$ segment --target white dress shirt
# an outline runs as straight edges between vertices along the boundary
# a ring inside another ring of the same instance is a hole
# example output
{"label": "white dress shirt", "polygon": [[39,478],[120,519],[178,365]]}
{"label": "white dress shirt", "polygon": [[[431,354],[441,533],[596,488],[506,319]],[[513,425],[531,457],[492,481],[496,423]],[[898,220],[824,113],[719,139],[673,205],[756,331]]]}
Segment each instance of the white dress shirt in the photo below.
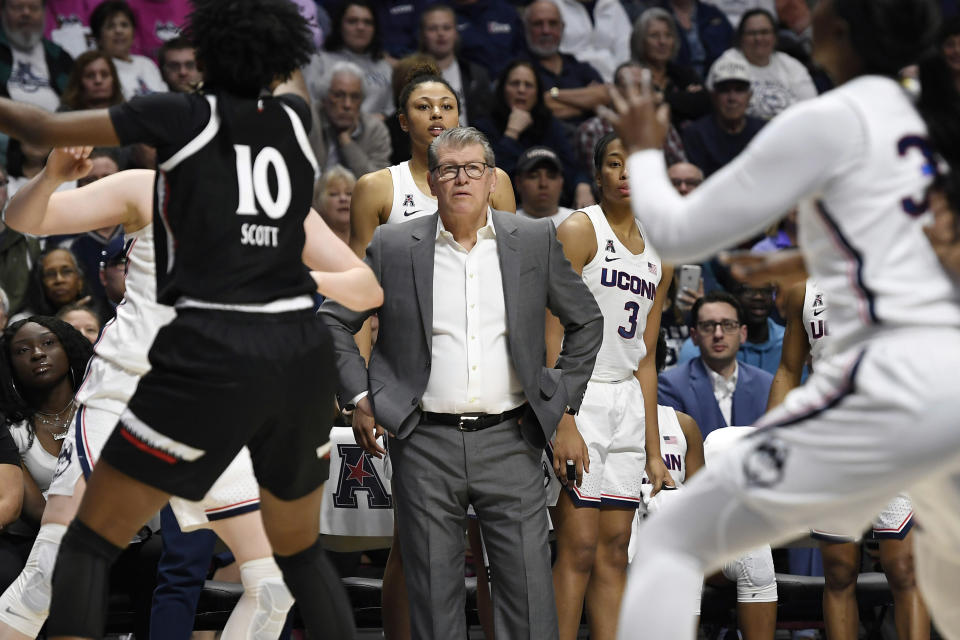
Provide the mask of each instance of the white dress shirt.
{"label": "white dress shirt", "polygon": [[739,368],[735,360],[734,366],[734,370],[730,377],[726,378],[707,367],[706,368],[711,380],[713,388],[713,392],[722,414],[726,422],[726,426],[733,426],[732,419],[732,400],[737,384]]}
{"label": "white dress shirt", "polygon": [[477,231],[477,242],[469,252],[463,248],[439,220],[437,229],[433,285],[432,353],[431,373],[422,400],[422,410],[440,413],[500,413],[521,405],[525,400],[522,388],[511,361],[509,350],[506,313],[496,235],[488,210],[486,225]]}

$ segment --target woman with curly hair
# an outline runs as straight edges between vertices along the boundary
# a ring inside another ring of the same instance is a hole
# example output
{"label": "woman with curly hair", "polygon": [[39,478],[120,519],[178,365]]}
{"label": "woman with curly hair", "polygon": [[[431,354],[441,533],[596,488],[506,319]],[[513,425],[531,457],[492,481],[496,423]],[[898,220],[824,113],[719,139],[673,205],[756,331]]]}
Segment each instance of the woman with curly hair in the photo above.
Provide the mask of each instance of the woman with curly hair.
{"label": "woman with curly hair", "polygon": [[[174,495],[199,501],[248,442],[261,492],[261,515],[284,581],[299,602],[306,629],[315,636],[354,637],[350,603],[318,541],[319,508],[329,463],[315,453],[328,443],[336,383],[330,334],[313,313],[312,291],[318,286],[302,263],[305,230],[317,166],[306,139],[311,115],[297,69],[307,61],[313,46],[308,26],[289,0],[195,0],[186,33],[205,72],[204,93],[148,95],[107,109],[53,115],[7,100],[0,100],[0,127],[23,139],[55,145],[118,145],[144,142],[156,146],[160,170],[155,176],[154,235],[158,303],[179,306],[176,318],[159,330],[150,349],[151,370],[143,376],[89,479],[79,511],[64,537],[55,570],[48,631],[51,636],[101,637],[104,630],[109,565],[145,521]],[[322,274],[325,287],[343,283],[359,307],[380,305],[383,295],[368,269]]]}
{"label": "woman with curly hair", "polygon": [[121,103],[124,99],[117,70],[110,56],[101,50],[91,50],[83,53],[76,58],[65,89],[61,97],[61,109],[66,110],[105,108]]}
{"label": "woman with curly hair", "polygon": [[[0,585],[4,588],[12,582],[26,563],[42,553],[50,531],[42,529],[37,537],[38,544],[34,545],[35,525],[40,522],[46,502],[45,494],[56,472],[58,457],[76,408],[74,397],[93,351],[90,342],[70,325],[58,319],[46,316],[32,316],[9,325],[0,337],[0,412],[17,446],[24,470],[23,497],[21,520],[6,527],[0,537],[0,557],[4,558],[0,575]],[[37,550],[31,553],[31,545]]]}

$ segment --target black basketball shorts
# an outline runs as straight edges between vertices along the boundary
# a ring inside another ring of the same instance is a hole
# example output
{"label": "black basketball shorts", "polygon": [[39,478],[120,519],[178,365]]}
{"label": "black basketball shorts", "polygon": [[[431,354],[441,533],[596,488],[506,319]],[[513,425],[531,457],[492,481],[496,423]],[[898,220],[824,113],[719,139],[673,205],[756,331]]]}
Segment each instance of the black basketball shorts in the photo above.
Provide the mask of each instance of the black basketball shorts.
{"label": "black basketball shorts", "polygon": [[171,494],[191,500],[200,500],[245,444],[249,447],[258,484],[284,501],[305,496],[326,481],[329,462],[323,454],[333,419],[337,376],[331,338],[326,326],[311,310],[271,313],[187,309],[178,311],[176,319],[160,330],[148,354],[153,369],[142,378],[118,425],[103,449],[102,458],[125,474]]}

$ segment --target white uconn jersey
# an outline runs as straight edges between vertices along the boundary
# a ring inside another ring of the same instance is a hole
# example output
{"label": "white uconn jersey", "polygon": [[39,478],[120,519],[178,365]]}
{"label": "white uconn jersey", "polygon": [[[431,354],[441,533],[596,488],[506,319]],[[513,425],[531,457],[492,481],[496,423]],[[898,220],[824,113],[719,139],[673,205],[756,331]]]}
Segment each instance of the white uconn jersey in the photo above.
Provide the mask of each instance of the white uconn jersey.
{"label": "white uconn jersey", "polygon": [[827,341],[825,339],[829,333],[828,328],[828,320],[826,298],[813,279],[807,279],[805,287],[805,294],[802,309],[802,320],[810,347],[810,355],[814,368],[822,356]]}
{"label": "white uconn jersey", "polygon": [[[156,302],[156,268],[154,251],[153,228],[152,223],[125,235],[127,263],[126,289],[124,298],[117,307],[115,317],[106,324],[95,346],[96,358],[91,360],[85,380],[77,395],[79,401],[90,406],[107,409],[111,407],[98,405],[98,400],[125,405],[135,389],[139,378],[151,369],[147,354],[150,346],[160,328],[172,321],[176,314],[172,308]],[[115,379],[121,375],[130,380],[122,381]]]}
{"label": "white uconn jersey", "polygon": [[593,225],[597,243],[597,252],[593,259],[583,267],[582,278],[595,298],[604,318],[604,331],[602,344],[596,360],[591,380],[603,382],[618,382],[632,376],[646,353],[643,337],[648,313],[652,307],[662,272],[661,260],[638,224],[644,239],[644,252],[634,255],[620,242],[598,204],[583,209]]}
{"label": "white uconn jersey", "polygon": [[388,167],[393,183],[393,200],[389,216],[386,223],[391,224],[400,223],[436,213],[438,209],[437,200],[423,193],[417,185],[409,168],[409,160],[399,164]]}
{"label": "white uconn jersey", "polygon": [[799,239],[810,274],[830,303],[830,340],[824,351],[828,353],[838,352],[878,330],[903,326],[960,326],[960,308],[957,289],[939,263],[922,229],[931,220],[927,212],[926,191],[934,179],[935,165],[925,125],[905,91],[893,80],[869,75],[849,82],[819,99],[839,102],[838,107],[855,113],[862,127],[857,134],[856,144],[824,181],[821,193],[802,202],[799,211]]}

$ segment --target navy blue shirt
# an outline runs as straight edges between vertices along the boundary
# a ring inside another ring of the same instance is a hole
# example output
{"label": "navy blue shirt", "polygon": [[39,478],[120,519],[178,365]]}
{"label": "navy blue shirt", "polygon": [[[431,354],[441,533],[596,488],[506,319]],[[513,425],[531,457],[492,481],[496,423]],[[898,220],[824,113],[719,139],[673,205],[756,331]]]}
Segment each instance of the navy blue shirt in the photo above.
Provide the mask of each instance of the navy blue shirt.
{"label": "navy blue shirt", "polygon": [[490,73],[491,77],[496,77],[516,58],[526,51],[524,30],[516,8],[504,0],[479,0],[475,3],[467,5],[453,4],[460,40],[460,57],[485,67]]}
{"label": "navy blue shirt", "polygon": [[685,150],[688,160],[700,168],[707,177],[729,162],[741,152],[764,125],[766,121],[749,116],[746,117],[746,125],[739,133],[731,134],[722,129],[714,115],[710,114],[692,123],[683,130],[682,135]]}

